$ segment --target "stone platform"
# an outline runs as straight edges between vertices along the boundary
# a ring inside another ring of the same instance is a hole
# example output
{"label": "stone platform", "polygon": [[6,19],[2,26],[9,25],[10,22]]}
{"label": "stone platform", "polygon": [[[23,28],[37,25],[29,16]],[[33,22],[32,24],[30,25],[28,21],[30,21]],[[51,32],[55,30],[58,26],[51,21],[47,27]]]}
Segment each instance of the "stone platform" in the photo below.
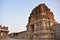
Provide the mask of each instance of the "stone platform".
{"label": "stone platform", "polygon": [[6,39],[0,39],[1,40],[26,40],[24,39],[16,39],[12,38],[8,38]]}

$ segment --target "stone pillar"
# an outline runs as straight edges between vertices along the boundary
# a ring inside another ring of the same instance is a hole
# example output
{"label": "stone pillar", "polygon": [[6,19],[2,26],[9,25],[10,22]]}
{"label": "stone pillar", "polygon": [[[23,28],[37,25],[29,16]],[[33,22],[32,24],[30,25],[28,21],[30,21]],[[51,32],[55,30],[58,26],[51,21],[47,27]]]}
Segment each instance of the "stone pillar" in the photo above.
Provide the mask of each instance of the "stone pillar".
{"label": "stone pillar", "polygon": [[32,32],[31,25],[29,25],[29,29],[28,38],[30,40],[34,39],[33,38]]}
{"label": "stone pillar", "polygon": [[42,24],[43,30],[47,30],[46,29],[45,19],[43,17],[42,22]]}
{"label": "stone pillar", "polygon": [[1,31],[1,39],[3,35],[3,34]]}
{"label": "stone pillar", "polygon": [[7,38],[8,36],[8,32],[4,32],[4,38]]}
{"label": "stone pillar", "polygon": [[34,27],[34,31],[38,31],[38,27],[35,22]]}

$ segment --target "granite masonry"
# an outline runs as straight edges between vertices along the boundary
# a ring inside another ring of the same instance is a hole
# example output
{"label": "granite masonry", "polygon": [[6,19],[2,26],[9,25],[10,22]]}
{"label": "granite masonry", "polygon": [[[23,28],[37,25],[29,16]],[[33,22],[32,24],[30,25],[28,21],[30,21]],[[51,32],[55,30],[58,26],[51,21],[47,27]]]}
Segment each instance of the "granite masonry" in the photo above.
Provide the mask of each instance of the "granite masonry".
{"label": "granite masonry", "polygon": [[[22,32],[14,33],[8,34],[11,36],[9,37],[15,38],[19,38],[33,40],[55,40],[59,38],[57,38],[57,32],[56,31],[58,31],[58,32],[59,33],[60,29],[60,26],[57,25],[60,25],[57,21],[56,23],[56,19],[55,21],[53,12],[51,12],[49,8],[43,3],[44,4],[41,4],[35,7],[30,14],[26,28],[27,28],[27,30]],[[54,28],[58,29],[59,27],[59,30],[54,30],[56,29]],[[60,38],[60,34],[59,34],[58,34],[59,36]],[[58,27],[58,28],[55,27],[59,26]],[[59,39],[59,40],[60,40],[60,39]]]}

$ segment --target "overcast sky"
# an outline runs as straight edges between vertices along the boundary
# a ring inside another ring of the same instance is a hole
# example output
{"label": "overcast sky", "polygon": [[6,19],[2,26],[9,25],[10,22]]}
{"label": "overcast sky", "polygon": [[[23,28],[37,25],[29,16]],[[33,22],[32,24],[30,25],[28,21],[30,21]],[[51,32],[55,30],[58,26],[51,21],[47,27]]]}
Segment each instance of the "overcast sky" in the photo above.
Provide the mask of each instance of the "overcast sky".
{"label": "overcast sky", "polygon": [[28,18],[32,10],[37,6],[42,3],[45,3],[51,10],[54,14],[55,16],[55,20],[56,18],[57,22],[60,22],[60,0],[0,0],[0,25],[3,25],[4,27],[4,25],[8,27],[9,27],[9,31],[12,32],[18,32],[26,30],[26,26],[28,21]]}

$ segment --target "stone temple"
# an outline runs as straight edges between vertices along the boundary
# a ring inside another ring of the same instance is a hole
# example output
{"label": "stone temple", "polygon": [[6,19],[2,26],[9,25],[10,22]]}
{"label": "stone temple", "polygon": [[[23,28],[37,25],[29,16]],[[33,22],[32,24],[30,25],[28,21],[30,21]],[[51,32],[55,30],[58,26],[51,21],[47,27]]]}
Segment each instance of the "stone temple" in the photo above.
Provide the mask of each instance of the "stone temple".
{"label": "stone temple", "polygon": [[[60,26],[59,22],[58,24],[54,18],[54,16],[53,12],[51,12],[49,8],[43,3],[44,4],[41,4],[35,7],[30,14],[26,28],[27,28],[27,30],[22,32],[15,33],[11,33],[10,36],[10,37],[15,38],[21,38],[33,40],[56,40],[57,39],[56,35],[57,35],[56,28],[58,25],[59,24]],[[60,30],[57,30],[59,32]],[[57,25],[57,26],[56,27],[56,25]],[[60,28],[60,27],[59,26],[59,28]],[[57,27],[57,29],[58,29],[58,28]],[[59,35],[60,35],[60,34],[59,34]]]}
{"label": "stone temple", "polygon": [[7,38],[8,36],[8,31],[9,33],[8,27],[2,26],[0,24],[0,39],[3,38]]}

